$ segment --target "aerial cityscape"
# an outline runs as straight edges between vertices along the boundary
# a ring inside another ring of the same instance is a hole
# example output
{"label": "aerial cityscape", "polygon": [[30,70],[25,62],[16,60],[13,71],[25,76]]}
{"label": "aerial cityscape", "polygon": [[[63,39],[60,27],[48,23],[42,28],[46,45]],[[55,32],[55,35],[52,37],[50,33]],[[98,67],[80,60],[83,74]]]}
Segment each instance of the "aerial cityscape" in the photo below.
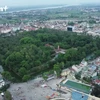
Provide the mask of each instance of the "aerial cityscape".
{"label": "aerial cityscape", "polygon": [[26,0],[25,4],[23,4],[23,0],[21,2],[17,1],[4,0],[0,5],[0,100],[100,100],[100,1],[98,0],[84,0],[84,2],[80,0],[72,1],[73,0],[67,1],[60,1],[56,2],[56,0],[53,2],[52,0],[47,2],[44,0],[42,2],[39,0],[35,1],[30,0]]}

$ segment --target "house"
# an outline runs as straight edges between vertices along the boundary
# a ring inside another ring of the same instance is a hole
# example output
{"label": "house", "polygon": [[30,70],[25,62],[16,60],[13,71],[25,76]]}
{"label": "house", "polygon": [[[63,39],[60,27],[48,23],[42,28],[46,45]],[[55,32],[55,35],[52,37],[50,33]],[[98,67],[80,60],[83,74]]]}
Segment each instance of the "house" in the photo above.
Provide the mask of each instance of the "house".
{"label": "house", "polygon": [[82,61],[80,65],[80,66],[84,67],[88,65],[89,64],[85,61]]}
{"label": "house", "polygon": [[94,80],[94,83],[100,85],[100,80],[96,79],[98,80]]}
{"label": "house", "polygon": [[71,71],[69,69],[65,69],[63,70],[62,71],[61,76],[64,77],[68,75]]}
{"label": "house", "polygon": [[73,26],[69,26],[67,27],[67,31],[68,31],[72,32],[74,28]]}
{"label": "house", "polygon": [[0,76],[0,88],[4,86],[5,84],[4,80],[3,79],[1,73]]}
{"label": "house", "polygon": [[95,64],[96,66],[100,66],[100,57],[96,59]]}
{"label": "house", "polygon": [[12,27],[12,31],[17,32],[15,31],[20,30],[20,27],[19,26],[14,26],[16,27]]}
{"label": "house", "polygon": [[90,71],[94,71],[98,68],[94,65],[90,65],[92,66],[89,66]]}
{"label": "house", "polygon": [[1,31],[1,33],[7,33],[11,32],[11,28],[3,28]]}
{"label": "house", "polygon": [[0,79],[0,88],[2,88],[5,84],[4,80],[2,79]]}
{"label": "house", "polygon": [[97,76],[97,72],[93,73],[92,77],[96,77]]}
{"label": "house", "polygon": [[25,26],[23,29],[23,30],[28,31],[32,31],[37,30],[33,27],[29,26]]}
{"label": "house", "polygon": [[73,70],[77,73],[81,71],[82,69],[83,68],[77,65],[73,65],[72,67],[72,71]]}

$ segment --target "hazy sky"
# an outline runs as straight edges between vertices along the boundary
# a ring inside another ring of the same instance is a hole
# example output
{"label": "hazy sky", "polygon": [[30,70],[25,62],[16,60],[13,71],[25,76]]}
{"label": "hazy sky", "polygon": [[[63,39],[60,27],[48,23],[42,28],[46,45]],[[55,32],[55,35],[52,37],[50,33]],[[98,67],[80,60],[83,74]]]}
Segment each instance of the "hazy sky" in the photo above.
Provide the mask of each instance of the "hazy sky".
{"label": "hazy sky", "polygon": [[26,6],[31,5],[44,5],[57,4],[74,4],[87,3],[99,3],[100,5],[100,0],[0,0],[0,6],[6,6],[4,5],[11,6],[23,6],[28,5]]}

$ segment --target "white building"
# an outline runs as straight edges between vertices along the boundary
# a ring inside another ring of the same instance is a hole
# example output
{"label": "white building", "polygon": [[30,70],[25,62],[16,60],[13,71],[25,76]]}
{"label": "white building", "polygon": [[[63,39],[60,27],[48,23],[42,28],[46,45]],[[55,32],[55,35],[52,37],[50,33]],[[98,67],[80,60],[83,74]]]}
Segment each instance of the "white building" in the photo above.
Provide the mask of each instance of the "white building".
{"label": "white building", "polygon": [[0,88],[2,88],[5,84],[4,80],[2,78],[0,81]]}
{"label": "white building", "polygon": [[11,28],[5,28],[7,29],[3,29],[2,28],[1,33],[7,33],[11,32]]}

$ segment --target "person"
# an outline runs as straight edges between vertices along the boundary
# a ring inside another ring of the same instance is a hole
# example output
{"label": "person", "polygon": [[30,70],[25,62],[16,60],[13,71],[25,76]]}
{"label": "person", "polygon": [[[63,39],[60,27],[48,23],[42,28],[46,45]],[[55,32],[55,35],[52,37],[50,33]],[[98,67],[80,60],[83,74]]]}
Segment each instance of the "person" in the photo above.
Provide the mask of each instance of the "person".
{"label": "person", "polygon": [[82,95],[82,98],[84,98],[84,95]]}

